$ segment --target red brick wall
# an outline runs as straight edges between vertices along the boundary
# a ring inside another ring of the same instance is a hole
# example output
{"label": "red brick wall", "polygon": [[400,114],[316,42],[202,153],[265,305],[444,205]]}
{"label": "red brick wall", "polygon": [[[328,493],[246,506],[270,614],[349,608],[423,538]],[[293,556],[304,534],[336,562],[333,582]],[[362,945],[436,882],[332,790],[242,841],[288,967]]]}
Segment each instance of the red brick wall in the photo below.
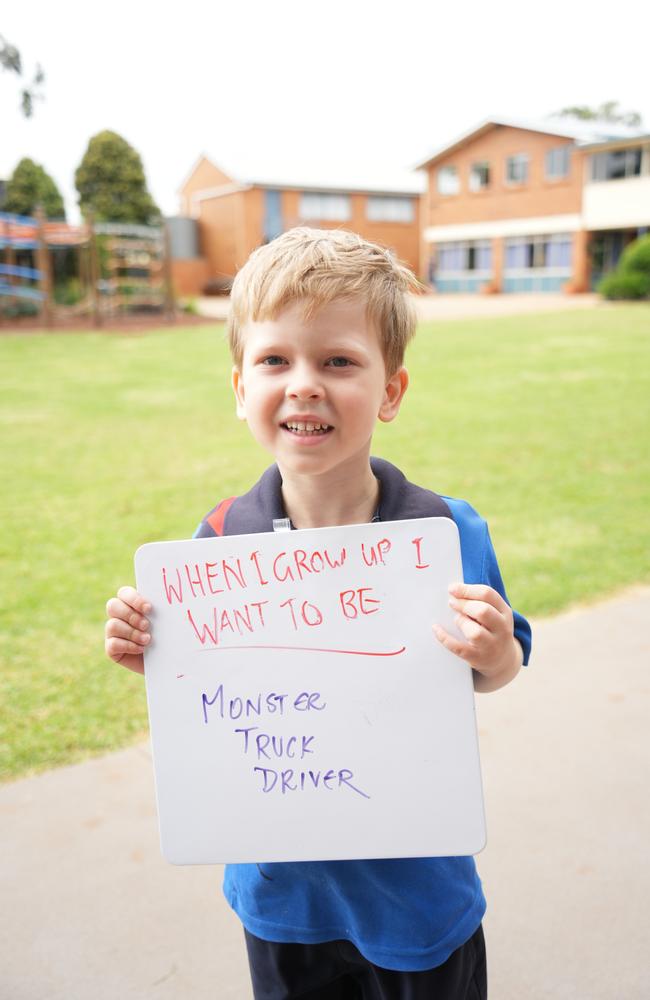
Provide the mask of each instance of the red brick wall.
{"label": "red brick wall", "polygon": [[180,194],[180,213],[191,217],[192,213],[191,195],[202,190],[233,183],[232,179],[205,157],[201,157],[198,163],[190,176],[181,189]]}
{"label": "red brick wall", "polygon": [[296,190],[282,192],[282,203],[283,219],[286,229],[298,225],[306,225],[323,228],[340,228],[349,230],[389,248],[418,275],[420,266],[420,198],[414,195],[414,220],[410,223],[386,222],[375,222],[367,218],[366,209],[368,194],[355,193],[350,196],[351,206],[351,218],[343,222],[327,220],[303,220],[300,215],[300,191]]}
{"label": "red brick wall", "polygon": [[[424,226],[436,226],[546,215],[580,213],[582,201],[582,186],[583,154],[574,148],[571,154],[569,177],[558,180],[547,180],[544,174],[545,151],[571,143],[561,137],[502,126],[498,126],[437,161],[428,168],[428,193],[425,200]],[[528,180],[523,186],[506,184],[506,158],[524,152],[529,155]],[[455,195],[440,195],[437,188],[437,172],[443,166],[457,166],[460,180],[460,192]],[[472,163],[486,161],[490,164],[490,185],[486,190],[475,192],[469,191],[469,177]]]}
{"label": "red brick wall", "polygon": [[175,259],[171,261],[172,283],[175,295],[179,297],[200,295],[209,276],[208,262],[203,258],[195,259]]}

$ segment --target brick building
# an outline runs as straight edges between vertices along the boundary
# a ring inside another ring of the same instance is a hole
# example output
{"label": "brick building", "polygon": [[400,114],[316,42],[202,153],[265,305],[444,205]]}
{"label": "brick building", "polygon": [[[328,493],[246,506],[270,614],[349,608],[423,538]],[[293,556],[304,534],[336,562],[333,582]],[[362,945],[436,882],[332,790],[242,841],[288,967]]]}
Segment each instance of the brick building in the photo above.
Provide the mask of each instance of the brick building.
{"label": "brick building", "polygon": [[489,120],[458,138],[418,166],[427,173],[427,187],[422,206],[422,262],[433,285],[441,292],[505,291],[586,291],[615,265],[624,246],[650,227],[650,135],[604,123],[569,123],[557,119],[538,124]]}
{"label": "brick building", "polygon": [[420,269],[420,198],[423,180],[414,173],[400,179],[397,184],[298,183],[256,176],[245,178],[233,172],[227,173],[203,154],[195,164],[179,191],[181,216],[197,221],[199,256],[183,259],[174,254],[173,266],[175,286],[179,294],[198,294],[210,282],[233,278],[252,250],[290,228],[299,225],[317,227],[350,229],[391,249],[418,274]]}

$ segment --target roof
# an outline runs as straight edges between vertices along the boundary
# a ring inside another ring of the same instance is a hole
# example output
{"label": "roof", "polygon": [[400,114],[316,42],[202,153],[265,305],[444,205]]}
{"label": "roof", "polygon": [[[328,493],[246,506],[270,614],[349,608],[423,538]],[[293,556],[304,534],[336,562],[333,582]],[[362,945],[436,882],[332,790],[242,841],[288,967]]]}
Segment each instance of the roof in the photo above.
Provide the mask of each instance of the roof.
{"label": "roof", "polygon": [[613,149],[626,148],[632,143],[636,144],[641,143],[645,143],[650,141],[650,133],[646,133],[622,138],[613,138],[605,141],[601,141],[594,143],[588,143],[582,144],[581,148],[588,150],[603,148]]}
{"label": "roof", "polygon": [[291,167],[287,169],[278,164],[253,160],[246,162],[243,158],[235,164],[204,154],[196,162],[180,189],[185,185],[201,160],[205,158],[234,181],[241,185],[275,189],[286,189],[317,192],[382,194],[389,195],[416,196],[426,190],[424,177],[407,168],[392,171],[351,169],[344,167],[314,168],[313,161],[305,164],[304,168]]}
{"label": "roof", "polygon": [[602,143],[642,138],[642,133],[639,129],[614,123],[595,121],[582,121],[556,116],[551,116],[545,119],[536,121],[494,117],[487,119],[450,142],[434,151],[427,159],[417,164],[415,169],[422,169],[496,127],[505,127],[547,134],[574,140],[578,145],[591,147]]}

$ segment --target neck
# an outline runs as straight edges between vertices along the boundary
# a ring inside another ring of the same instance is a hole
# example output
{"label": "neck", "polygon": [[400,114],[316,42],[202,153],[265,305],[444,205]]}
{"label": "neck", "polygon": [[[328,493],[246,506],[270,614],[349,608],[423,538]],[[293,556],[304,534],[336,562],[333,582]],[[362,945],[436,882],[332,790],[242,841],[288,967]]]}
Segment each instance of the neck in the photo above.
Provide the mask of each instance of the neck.
{"label": "neck", "polygon": [[295,528],[307,528],[370,522],[377,508],[379,497],[379,485],[368,462],[362,476],[353,476],[346,470],[337,470],[336,474],[319,477],[288,475],[283,472],[282,495],[286,512]]}

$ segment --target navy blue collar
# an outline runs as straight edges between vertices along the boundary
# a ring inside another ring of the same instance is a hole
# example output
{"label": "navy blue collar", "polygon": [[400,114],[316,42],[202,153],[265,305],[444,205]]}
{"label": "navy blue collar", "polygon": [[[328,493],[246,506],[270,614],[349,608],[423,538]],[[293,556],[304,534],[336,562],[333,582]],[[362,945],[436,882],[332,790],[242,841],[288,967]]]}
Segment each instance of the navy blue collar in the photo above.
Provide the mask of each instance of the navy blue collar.
{"label": "navy blue collar", "polygon": [[[385,460],[371,457],[370,464],[373,473],[380,483],[380,521],[388,521],[430,516],[452,517],[450,509],[443,499],[436,494],[410,483],[399,469]],[[251,490],[234,501],[225,516],[223,527],[223,535],[233,535],[273,531],[273,520],[286,518],[281,491],[282,477],[276,464],[267,469]]]}

